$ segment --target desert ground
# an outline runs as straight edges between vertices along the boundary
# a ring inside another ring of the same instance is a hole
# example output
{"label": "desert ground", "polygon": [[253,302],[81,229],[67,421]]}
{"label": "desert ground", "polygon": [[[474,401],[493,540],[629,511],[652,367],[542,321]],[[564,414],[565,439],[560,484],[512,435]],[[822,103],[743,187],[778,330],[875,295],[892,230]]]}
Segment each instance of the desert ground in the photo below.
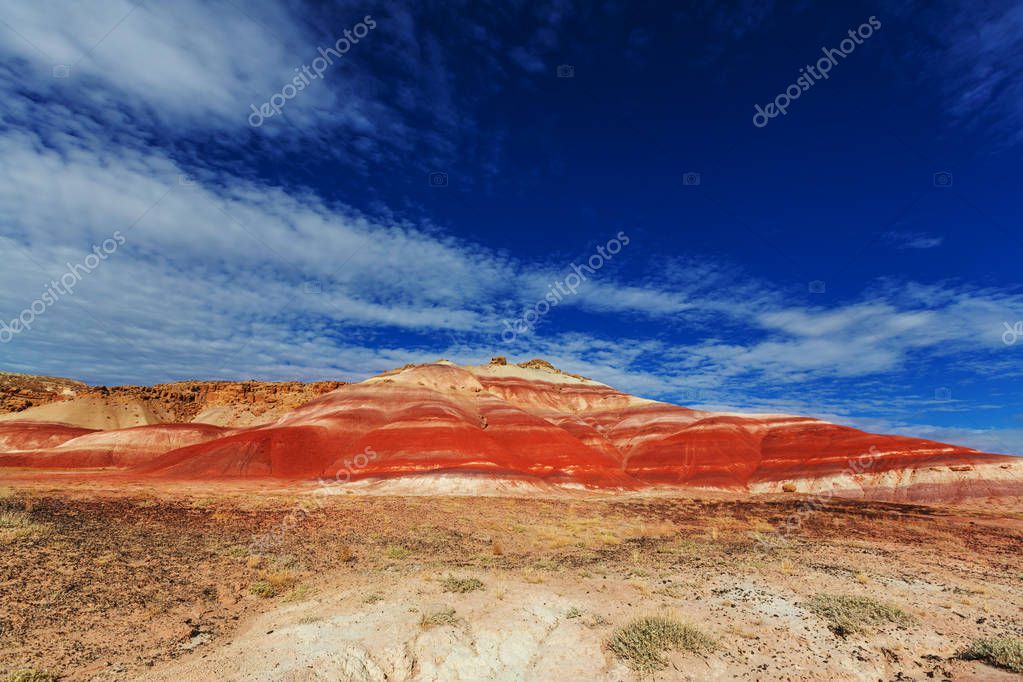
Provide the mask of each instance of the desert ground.
{"label": "desert ground", "polygon": [[590,494],[556,491],[479,496],[393,495],[385,489],[336,492],[305,484],[160,482],[7,474],[0,484],[0,672],[13,679],[128,680],[1007,680],[1022,676],[965,655],[978,640],[1017,642],[1023,635],[1023,508],[1009,501],[933,506],[809,498],[796,494],[751,497],[697,492]]}

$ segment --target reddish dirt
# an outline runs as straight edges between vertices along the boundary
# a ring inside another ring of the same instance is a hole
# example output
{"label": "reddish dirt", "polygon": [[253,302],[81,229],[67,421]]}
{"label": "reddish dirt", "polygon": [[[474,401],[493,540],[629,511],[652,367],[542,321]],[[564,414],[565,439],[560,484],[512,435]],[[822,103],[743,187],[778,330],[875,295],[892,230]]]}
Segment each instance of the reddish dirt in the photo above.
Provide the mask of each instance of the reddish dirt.
{"label": "reddish dirt", "polygon": [[[900,635],[888,632],[865,645],[873,652],[898,651],[896,669],[914,673],[937,672],[946,679],[970,679],[951,652],[975,636],[1022,635],[1023,578],[1018,571],[1023,549],[1023,514],[1008,502],[964,509],[842,500],[817,506],[807,515],[804,498],[744,499],[720,495],[672,500],[632,494],[610,499],[563,496],[548,498],[456,498],[337,496],[312,502],[308,488],[272,488],[243,484],[98,487],[80,482],[19,484],[0,499],[0,512],[21,515],[33,525],[29,530],[0,532],[0,673],[23,668],[45,669],[69,679],[135,679],[169,661],[230,642],[254,616],[280,604],[356,584],[385,593],[412,570],[440,575],[484,571],[548,588],[584,584],[620,592],[616,608],[641,612],[680,595],[712,609],[714,627],[736,627],[743,637],[718,633],[726,642],[723,660],[746,679],[782,679],[785,665],[770,669],[772,647],[822,658],[840,642],[821,625],[819,651],[781,637],[737,599],[728,585],[759,581],[797,600],[815,591],[882,592],[921,615],[913,636],[931,644],[894,643]],[[254,595],[251,588],[269,574],[286,577],[287,585],[269,600]],[[794,514],[803,522],[783,537],[776,534]],[[758,651],[765,652],[763,670],[746,663]],[[264,548],[252,557],[253,542]]]}

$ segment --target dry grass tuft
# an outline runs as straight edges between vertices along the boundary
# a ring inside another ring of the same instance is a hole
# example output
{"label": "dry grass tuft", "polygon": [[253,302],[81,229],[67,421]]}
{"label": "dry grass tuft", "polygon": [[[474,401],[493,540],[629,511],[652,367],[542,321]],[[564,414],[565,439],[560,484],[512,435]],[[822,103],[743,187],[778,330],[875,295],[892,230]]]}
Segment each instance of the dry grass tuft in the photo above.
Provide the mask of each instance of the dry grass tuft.
{"label": "dry grass tuft", "polygon": [[4,679],[4,682],[57,682],[57,677],[50,673],[33,669],[26,669],[9,673]]}
{"label": "dry grass tuft", "polygon": [[874,627],[892,624],[907,626],[915,622],[915,618],[897,606],[866,597],[842,595],[817,594],[810,598],[804,605],[807,609],[829,622],[829,628],[836,634],[843,637],[849,634],[867,633]]}
{"label": "dry grass tuft", "polygon": [[427,629],[438,626],[455,626],[458,622],[454,608],[448,608],[428,614],[424,613],[421,617],[419,622],[420,628]]}
{"label": "dry grass tuft", "polygon": [[476,578],[456,578],[452,576],[448,576],[441,581],[443,592],[466,593],[484,589],[484,583]]}
{"label": "dry grass tuft", "polygon": [[342,563],[350,563],[355,561],[357,557],[354,551],[350,545],[342,545],[339,550],[338,557]]}
{"label": "dry grass tuft", "polygon": [[385,552],[385,556],[390,559],[399,560],[407,558],[412,553],[407,548],[399,546],[390,546]]}
{"label": "dry grass tuft", "polygon": [[313,591],[311,587],[307,585],[298,585],[283,596],[282,601],[286,603],[300,602],[308,599],[313,593]]}
{"label": "dry grass tuft", "polygon": [[46,535],[49,531],[49,526],[33,521],[29,513],[18,511],[0,511],[0,541],[9,541],[24,538]]}
{"label": "dry grass tuft", "polygon": [[254,595],[266,599],[274,597],[290,590],[296,586],[297,582],[297,577],[293,572],[286,570],[278,571],[264,571],[261,575],[261,579],[255,582],[251,585],[250,590]]}
{"label": "dry grass tuft", "polygon": [[1009,637],[975,639],[968,647],[959,652],[958,657],[965,660],[979,660],[992,666],[1018,673],[1023,673],[1023,640]]}
{"label": "dry grass tuft", "polygon": [[698,629],[669,616],[651,616],[634,620],[628,624],[615,630],[607,645],[609,650],[633,669],[641,673],[650,673],[667,667],[668,662],[663,655],[669,651],[682,651],[700,653],[712,651],[716,645],[713,639]]}

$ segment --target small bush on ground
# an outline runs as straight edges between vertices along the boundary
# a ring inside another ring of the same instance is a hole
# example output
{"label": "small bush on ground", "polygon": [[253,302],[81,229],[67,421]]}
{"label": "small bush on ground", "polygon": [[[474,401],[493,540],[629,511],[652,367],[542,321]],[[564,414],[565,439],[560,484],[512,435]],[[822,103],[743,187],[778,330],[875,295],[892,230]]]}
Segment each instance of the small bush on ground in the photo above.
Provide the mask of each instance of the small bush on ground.
{"label": "small bush on ground", "polygon": [[809,610],[827,621],[832,632],[843,637],[850,634],[866,633],[875,627],[891,624],[906,626],[916,621],[913,617],[897,606],[867,597],[844,595],[816,594],[803,605]]}
{"label": "small bush on ground", "polygon": [[442,587],[444,592],[461,593],[466,593],[484,589],[484,584],[479,579],[473,578],[456,578],[452,576],[448,576],[442,580]]}
{"label": "small bush on ground", "polygon": [[667,664],[664,654],[670,651],[681,651],[700,653],[712,651],[716,645],[713,639],[698,629],[669,616],[651,616],[634,620],[628,624],[615,630],[607,645],[609,650],[633,669],[644,674],[665,668]]}
{"label": "small bush on ground", "polygon": [[57,682],[57,677],[50,673],[31,669],[27,669],[9,673],[4,679],[4,682]]}
{"label": "small bush on ground", "polygon": [[421,617],[419,623],[420,627],[426,629],[437,626],[450,625],[455,625],[458,621],[453,608],[448,608],[443,610],[438,611],[428,614],[424,613]]}
{"label": "small bush on ground", "polygon": [[385,554],[387,558],[392,559],[399,560],[407,558],[410,554],[410,552],[407,548],[399,546],[394,546],[387,548]]}
{"label": "small bush on ground", "polygon": [[996,667],[1018,673],[1023,673],[1023,640],[1009,637],[975,639],[971,644],[959,653],[958,657],[965,660],[979,660]]}
{"label": "small bush on ground", "polygon": [[250,590],[253,594],[262,598],[270,598],[286,592],[296,586],[297,582],[297,578],[293,572],[285,570],[281,571],[266,571],[261,574],[261,579],[255,582],[251,585]]}

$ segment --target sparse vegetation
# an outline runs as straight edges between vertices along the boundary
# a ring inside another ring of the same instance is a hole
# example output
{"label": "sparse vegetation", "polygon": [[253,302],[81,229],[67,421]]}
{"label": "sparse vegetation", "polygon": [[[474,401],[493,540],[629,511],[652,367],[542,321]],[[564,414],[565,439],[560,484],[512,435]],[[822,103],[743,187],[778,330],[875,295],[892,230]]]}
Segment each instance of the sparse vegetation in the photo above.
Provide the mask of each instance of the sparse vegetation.
{"label": "sparse vegetation", "polygon": [[307,585],[299,585],[283,596],[282,601],[289,603],[294,602],[299,602],[307,599],[313,592],[311,587]]}
{"label": "sparse vegetation", "polygon": [[634,620],[628,624],[615,630],[607,645],[609,650],[633,669],[644,674],[665,668],[667,664],[664,654],[670,651],[683,651],[695,653],[702,653],[712,651],[716,645],[713,639],[698,629],[669,616],[650,616]]}
{"label": "sparse vegetation", "polygon": [[441,610],[429,613],[422,613],[419,623],[421,628],[426,629],[437,626],[456,625],[458,621],[455,610],[451,608]]}
{"label": "sparse vegetation", "polygon": [[26,669],[9,673],[4,679],[4,682],[56,682],[58,678],[54,675],[50,673],[33,669]]}
{"label": "sparse vegetation", "polygon": [[253,583],[250,588],[252,594],[265,599],[271,598],[286,592],[294,587],[297,582],[297,578],[293,572],[285,570],[280,571],[266,571],[261,574],[261,579]]}
{"label": "sparse vegetation", "polygon": [[441,581],[443,592],[466,593],[484,589],[484,584],[478,578],[456,578],[452,576],[448,576]]}
{"label": "sparse vegetation", "polygon": [[[339,626],[334,601],[373,624],[397,621],[436,644],[466,640],[498,619],[536,623],[534,609],[523,609],[538,598],[546,601],[544,616],[560,622],[559,642],[598,642],[615,661],[633,643],[642,662],[641,635],[615,632],[636,616],[668,614],[711,635],[734,656],[714,656],[705,664],[697,654],[670,652],[674,645],[653,649],[670,667],[660,675],[673,676],[672,662],[699,678],[701,670],[721,670],[721,677],[783,678],[789,665],[809,665],[839,648],[855,652],[859,635],[842,643],[827,630],[832,621],[802,611],[818,632],[795,650],[771,637],[777,619],[759,617],[792,604],[792,587],[802,590],[802,607],[817,593],[860,594],[895,603],[919,621],[919,637],[871,640],[889,662],[887,678],[920,676],[946,665],[944,657],[954,653],[984,661],[964,665],[979,672],[987,663],[1013,670],[1012,642],[970,641],[974,636],[1021,635],[1010,627],[1019,608],[1017,570],[987,578],[939,560],[962,543],[931,544],[905,523],[919,512],[849,501],[849,513],[833,512],[853,533],[836,533],[823,511],[803,537],[767,555],[730,519],[777,518],[784,510],[762,503],[681,501],[640,497],[604,504],[541,499],[517,500],[422,499],[330,498],[339,511],[262,551],[246,543],[289,502],[243,497],[219,501],[217,506],[239,505],[234,520],[196,525],[195,518],[208,518],[168,495],[136,499],[120,495],[96,504],[87,490],[80,501],[72,494],[36,496],[35,512],[24,513],[23,495],[0,506],[49,529],[47,537],[0,545],[0,567],[12,575],[40,575],[40,581],[9,584],[6,621],[26,623],[26,640],[40,643],[31,659],[0,645],[0,682],[13,670],[32,667],[57,673],[84,668],[116,648],[127,680],[145,674],[139,655],[158,657],[172,628],[182,628],[181,615],[203,614],[194,623],[204,628],[294,599],[279,624],[324,622],[323,635]],[[1018,531],[969,522],[971,514],[943,519],[1001,562]],[[550,527],[581,526],[588,546],[556,552],[530,535],[508,531],[509,520]],[[644,514],[684,520],[683,530],[671,536],[627,539]],[[115,618],[131,623],[138,608],[157,628],[137,630],[130,648],[122,650],[117,629],[102,638],[92,636]],[[588,518],[601,515],[621,544],[606,547]],[[779,652],[778,660],[748,659],[770,667],[754,671],[739,652]],[[683,603],[717,614],[713,626],[697,622]],[[911,650],[922,641],[943,659],[919,660]],[[848,658],[853,675],[871,671],[878,662]],[[707,520],[723,530],[718,544],[704,540]],[[887,576],[905,576],[895,597],[876,590],[895,581]],[[283,588],[268,580],[269,573],[281,571],[295,583]],[[475,578],[484,584],[480,595],[460,591]],[[343,563],[346,547],[358,553],[358,564]],[[35,572],[63,556],[59,571]],[[503,543],[506,554],[495,561],[494,540]],[[390,547],[406,560],[397,562],[383,556]],[[846,604],[820,601],[840,614]],[[227,641],[218,637],[209,643],[210,653]],[[92,599],[102,610],[78,609]],[[448,576],[455,590],[442,593]],[[651,644],[664,640],[647,631]]]}
{"label": "sparse vegetation", "polygon": [[260,580],[253,583],[250,587],[250,592],[254,595],[266,599],[272,598],[276,593],[271,585],[266,581]]}
{"label": "sparse vegetation", "polygon": [[666,585],[653,590],[653,593],[662,596],[674,599],[678,599],[685,595],[679,587],[672,585]]}
{"label": "sparse vegetation", "polygon": [[958,657],[965,660],[979,660],[992,666],[1018,673],[1023,673],[1023,640],[1009,637],[975,639],[968,647],[959,652]]}
{"label": "sparse vegetation", "polygon": [[18,511],[0,511],[0,540],[11,540],[34,536],[45,535],[50,528],[44,524],[33,521],[29,513]]}
{"label": "sparse vegetation", "polygon": [[909,626],[916,621],[911,615],[897,606],[867,597],[844,595],[816,594],[804,604],[807,609],[828,621],[830,630],[840,636],[870,632],[872,628],[890,624]]}
{"label": "sparse vegetation", "polygon": [[385,556],[390,559],[397,560],[402,560],[408,557],[411,553],[407,548],[399,546],[390,546],[385,552]]}

